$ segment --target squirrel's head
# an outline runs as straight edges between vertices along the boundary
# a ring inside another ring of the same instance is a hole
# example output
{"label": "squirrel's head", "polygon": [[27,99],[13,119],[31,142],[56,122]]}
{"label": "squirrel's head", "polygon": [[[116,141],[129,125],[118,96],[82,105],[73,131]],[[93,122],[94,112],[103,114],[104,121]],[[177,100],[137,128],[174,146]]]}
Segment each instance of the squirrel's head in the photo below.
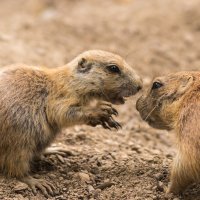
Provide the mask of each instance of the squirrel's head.
{"label": "squirrel's head", "polygon": [[98,50],[91,50],[85,52],[81,54],[77,57],[71,62],[70,62],[68,66],[71,66],[73,77],[77,81],[75,86],[78,93],[83,95],[83,96],[91,98],[92,97],[96,98],[110,102],[114,104],[124,104],[124,98],[133,95],[139,91],[142,87],[142,83],[141,79],[131,67],[118,55],[109,52]]}
{"label": "squirrel's head", "polygon": [[192,73],[186,72],[181,72],[172,74],[162,77],[155,78],[147,92],[138,99],[136,105],[137,110],[140,112],[142,119],[148,122],[150,126],[154,127],[154,128],[170,130],[174,128],[176,125],[180,111],[181,105],[182,107],[183,100],[191,89],[194,82],[194,77]]}

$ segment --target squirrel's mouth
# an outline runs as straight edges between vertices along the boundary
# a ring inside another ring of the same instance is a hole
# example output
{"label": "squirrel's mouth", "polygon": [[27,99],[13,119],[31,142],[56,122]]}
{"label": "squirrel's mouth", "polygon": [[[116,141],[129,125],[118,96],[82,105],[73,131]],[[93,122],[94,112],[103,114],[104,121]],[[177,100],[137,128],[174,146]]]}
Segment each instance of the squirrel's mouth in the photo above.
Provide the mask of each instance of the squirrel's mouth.
{"label": "squirrel's mouth", "polygon": [[128,91],[124,90],[120,93],[115,95],[111,95],[109,99],[109,100],[112,104],[121,105],[119,104],[124,104],[128,97],[132,96],[132,95],[136,94],[136,91]]}
{"label": "squirrel's mouth", "polygon": [[109,102],[113,104],[120,105],[120,104],[124,104],[128,97],[135,95],[139,90],[140,89],[135,88],[130,90],[126,88],[120,89],[121,90],[119,93],[115,93],[112,91],[107,91],[103,93],[103,98],[104,100]]}

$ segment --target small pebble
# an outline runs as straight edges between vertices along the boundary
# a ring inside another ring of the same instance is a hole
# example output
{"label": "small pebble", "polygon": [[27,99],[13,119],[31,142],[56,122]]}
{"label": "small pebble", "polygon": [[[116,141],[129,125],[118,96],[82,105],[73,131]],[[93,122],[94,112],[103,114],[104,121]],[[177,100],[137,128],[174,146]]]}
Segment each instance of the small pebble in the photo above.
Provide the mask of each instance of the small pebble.
{"label": "small pebble", "polygon": [[17,194],[19,195],[15,195],[17,196],[12,199],[14,200],[24,199],[23,200],[25,199],[21,194]]}
{"label": "small pebble", "polygon": [[115,184],[111,182],[106,182],[104,183],[103,183],[97,187],[97,188],[102,190],[108,187],[110,187]]}
{"label": "small pebble", "polygon": [[18,183],[14,188],[15,193],[16,192],[24,190],[25,190],[29,187],[25,184],[23,183]]}
{"label": "small pebble", "polygon": [[157,179],[156,180],[160,181],[161,179],[162,181],[163,175],[162,173],[158,173],[153,176]]}
{"label": "small pebble", "polygon": [[86,173],[80,172],[79,171],[78,176],[81,180],[83,182],[89,182],[90,180],[90,176]]}
{"label": "small pebble", "polygon": [[88,192],[91,193],[95,190],[93,186],[92,185],[88,185]]}
{"label": "small pebble", "polygon": [[51,179],[55,179],[56,177],[56,175],[54,174],[50,174],[48,175]]}
{"label": "small pebble", "polygon": [[164,192],[164,186],[163,182],[159,181],[157,187],[158,190],[162,192],[163,190]]}
{"label": "small pebble", "polygon": [[94,197],[95,199],[98,198],[99,195],[101,191],[101,189],[96,189],[94,192]]}

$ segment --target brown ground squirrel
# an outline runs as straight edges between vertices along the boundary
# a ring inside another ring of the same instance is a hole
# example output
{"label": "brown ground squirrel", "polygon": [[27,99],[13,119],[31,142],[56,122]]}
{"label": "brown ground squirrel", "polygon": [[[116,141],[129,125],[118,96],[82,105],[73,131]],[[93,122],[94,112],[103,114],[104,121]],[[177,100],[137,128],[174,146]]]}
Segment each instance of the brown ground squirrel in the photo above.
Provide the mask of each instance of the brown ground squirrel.
{"label": "brown ground squirrel", "polygon": [[[92,50],[83,53],[66,65],[58,68],[52,69],[22,65],[21,64],[5,67],[0,70],[0,125],[1,129],[0,134],[0,168],[2,172],[8,176],[15,177],[29,185],[35,194],[36,188],[40,189],[44,195],[53,194],[54,187],[50,184],[40,179],[35,179],[29,175],[31,162],[49,146],[61,129],[77,124],[87,124],[92,126],[101,125],[105,128],[118,128],[120,125],[111,116],[118,113],[109,103],[120,104],[124,103],[124,98],[135,94],[142,86],[141,79],[129,65],[119,56],[108,52],[97,50]],[[93,99],[103,100],[94,107],[90,107],[89,102]]]}
{"label": "brown ground squirrel", "polygon": [[171,74],[164,77],[159,77],[155,79],[151,87],[147,92],[147,93],[139,98],[136,105],[137,109],[140,113],[142,118],[150,124],[153,127],[160,129],[164,129],[171,130],[175,128],[178,148],[178,151],[173,163],[170,182],[167,192],[171,192],[177,194],[182,193],[187,186],[192,183],[200,181],[200,91],[200,72],[178,72],[180,73]]}

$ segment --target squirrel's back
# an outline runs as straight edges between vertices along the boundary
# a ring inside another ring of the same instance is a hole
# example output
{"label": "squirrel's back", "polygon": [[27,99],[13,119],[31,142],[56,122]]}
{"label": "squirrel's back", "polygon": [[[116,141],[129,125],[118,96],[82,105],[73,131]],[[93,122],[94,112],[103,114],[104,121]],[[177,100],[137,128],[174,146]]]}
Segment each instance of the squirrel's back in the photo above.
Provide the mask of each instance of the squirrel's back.
{"label": "squirrel's back", "polygon": [[[0,136],[0,148],[1,150],[1,145],[6,146],[12,145],[18,147],[23,148],[24,145],[31,145],[35,146],[39,150],[47,144],[43,145],[43,141],[48,143],[49,139],[45,137],[52,137],[53,131],[51,126],[48,121],[46,114],[46,109],[47,97],[49,92],[49,88],[51,81],[45,71],[38,68],[34,68],[25,66],[17,66],[5,68],[0,71],[0,125],[1,129]],[[17,143],[22,142],[22,147]],[[19,140],[18,137],[23,138],[23,140]],[[3,148],[4,150],[7,148]]]}

